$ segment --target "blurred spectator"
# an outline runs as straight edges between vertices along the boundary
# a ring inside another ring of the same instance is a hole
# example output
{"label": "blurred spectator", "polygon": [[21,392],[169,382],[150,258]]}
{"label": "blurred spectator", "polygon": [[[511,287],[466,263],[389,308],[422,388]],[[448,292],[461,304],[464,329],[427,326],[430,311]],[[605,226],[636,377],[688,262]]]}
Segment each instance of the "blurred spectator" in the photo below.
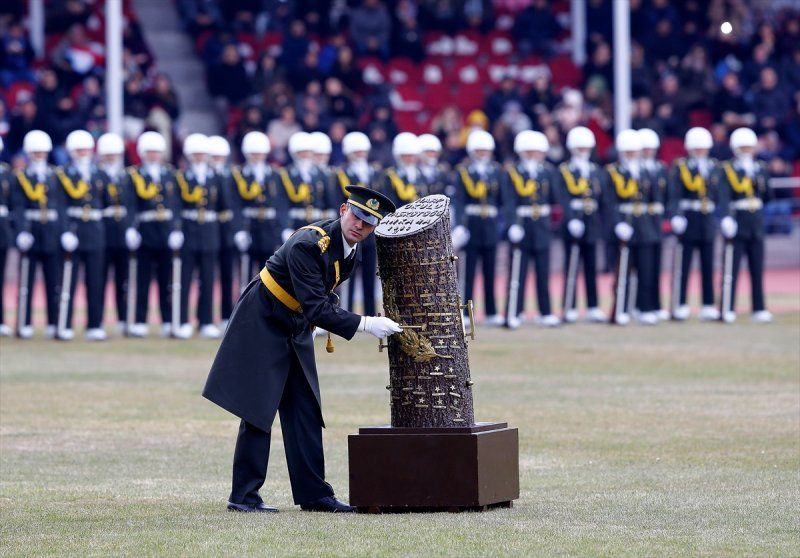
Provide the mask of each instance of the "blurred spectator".
{"label": "blurred spectator", "polygon": [[47,123],[38,113],[37,105],[30,96],[24,96],[18,104],[16,112],[10,119],[9,124],[9,132],[7,136],[5,149],[11,153],[18,153],[22,148],[24,135],[30,131],[36,129],[43,129]]}
{"label": "blurred spectator", "polygon": [[279,80],[285,79],[286,73],[284,67],[278,65],[274,57],[266,53],[260,58],[253,80],[253,92],[256,94],[264,94],[270,85]]}
{"label": "blurred spectator", "polygon": [[29,39],[26,35],[24,28],[20,22],[14,20],[0,39],[0,84],[7,88],[13,81],[21,80],[35,82],[35,76],[31,68],[31,63],[34,57],[34,53]]}
{"label": "blurred spectator", "polygon": [[607,42],[603,41],[597,44],[591,56],[591,58],[584,68],[584,83],[588,82],[592,77],[597,76],[602,77],[605,82],[606,89],[613,90],[613,67],[611,53],[611,48]]}
{"label": "blurred spectator", "polygon": [[759,83],[752,88],[749,95],[749,104],[756,118],[757,126],[763,130],[773,130],[777,128],[788,114],[791,105],[787,94],[779,87],[778,76],[774,69],[770,67],[764,67],[761,72]]}
{"label": "blurred spectator", "polygon": [[290,136],[295,133],[301,131],[301,126],[297,123],[295,110],[293,106],[288,105],[281,108],[279,117],[272,120],[268,124],[266,132],[269,137],[272,148],[274,152],[273,156],[280,161],[285,162],[289,159],[286,150]]}
{"label": "blurred spectator", "polygon": [[342,83],[350,92],[357,93],[362,91],[364,85],[361,72],[357,67],[355,63],[352,50],[348,46],[344,46],[339,49],[337,57],[331,71],[331,76],[338,78]]}
{"label": "blurred spectator", "polygon": [[46,19],[45,26],[49,33],[62,33],[76,25],[82,25],[86,24],[91,14],[89,2],[82,0],[64,0],[59,2],[53,2],[48,5],[46,12]]}
{"label": "blurred spectator", "polygon": [[632,128],[636,129],[647,128],[653,129],[659,136],[663,135],[663,128],[660,119],[655,117],[653,113],[653,107],[652,100],[646,96],[635,99],[634,104],[634,108],[632,122]]}
{"label": "blurred spectator", "polygon": [[345,92],[341,81],[335,77],[329,77],[325,83],[325,93],[329,110],[329,116],[333,119],[353,124],[356,118],[356,111],[352,96]]}
{"label": "blurred spectator", "polygon": [[388,59],[390,53],[389,48],[389,42],[391,30],[391,19],[385,6],[378,0],[362,0],[361,5],[350,12],[350,37],[354,41],[357,51],[363,55],[379,56],[383,59]]}
{"label": "blurred spectator", "polygon": [[551,44],[559,32],[560,28],[554,16],[552,8],[547,0],[533,0],[530,6],[526,7],[515,17],[512,35],[516,43],[517,48],[522,55],[528,55],[533,53],[550,54],[552,48]]}
{"label": "blurred spectator", "polygon": [[343,139],[346,134],[348,129],[344,121],[336,120],[331,125],[327,132],[331,140],[332,146],[332,150],[329,165],[342,165],[346,160],[342,150],[342,143]]}
{"label": "blurred spectator", "polygon": [[728,72],[724,77],[722,81],[721,87],[715,94],[713,98],[712,112],[715,119],[724,123],[733,129],[742,126],[749,126],[753,124],[753,120],[752,115],[748,114],[749,110],[744,97],[744,93],[740,83],[738,74],[734,72]]}
{"label": "blurred spectator", "polygon": [[700,107],[708,107],[708,101],[712,96],[716,85],[708,61],[706,51],[700,44],[693,45],[681,62],[680,71],[681,88],[685,96],[685,103],[689,108]]}
{"label": "blurred spectator", "polygon": [[662,122],[664,133],[668,135],[678,136],[682,136],[687,128],[688,122],[688,118],[684,95],[680,87],[680,83],[676,75],[671,73],[666,73],[661,80],[659,88],[654,97],[654,102],[656,106],[656,115]]}
{"label": "blurred spectator", "polygon": [[506,74],[500,82],[498,89],[491,93],[487,99],[484,110],[486,115],[490,121],[494,121],[502,115],[508,105],[513,103],[519,111],[523,103],[521,95],[514,79],[511,75]]}
{"label": "blurred spectator", "polygon": [[214,98],[215,103],[223,118],[227,115],[228,107],[237,105],[246,98],[251,90],[250,81],[243,62],[237,48],[234,44],[228,44],[223,50],[220,61],[212,66],[208,74],[209,91]]}
{"label": "blurred spectator", "polygon": [[453,135],[459,137],[464,124],[461,112],[455,105],[449,105],[433,118],[431,125],[431,131],[441,139]]}
{"label": "blurred spectator", "polygon": [[558,100],[558,98],[553,88],[548,74],[542,73],[535,80],[524,101],[524,106],[528,115],[533,121],[537,121],[541,115],[551,112]]}
{"label": "blurred spectator", "polygon": [[36,91],[35,100],[37,110],[41,118],[47,120],[54,118],[56,113],[58,100],[63,96],[63,91],[59,86],[59,81],[55,72],[50,69],[45,69],[40,73],[39,80],[39,84]]}
{"label": "blurred spectator", "polygon": [[425,51],[423,46],[421,33],[417,23],[417,9],[414,3],[409,0],[401,0],[397,4],[395,11],[396,20],[392,27],[392,52],[404,56],[408,57],[417,62],[423,61],[425,55]]}
{"label": "blurred spectator", "polygon": [[69,29],[64,38],[56,49],[53,58],[54,66],[59,69],[62,79],[68,79],[70,86],[92,72],[99,72],[104,62],[104,47],[99,43],[88,39],[84,27],[79,24],[74,24]]}
{"label": "blurred spectator", "polygon": [[288,34],[284,38],[281,47],[281,63],[289,70],[300,65],[301,61],[305,58],[311,44],[307,36],[305,24],[301,19],[296,19],[291,22]]}
{"label": "blurred spectator", "polygon": [[324,77],[318,69],[318,58],[316,50],[310,48],[301,62],[296,65],[288,68],[287,78],[291,86],[295,91],[299,91],[305,89],[308,83],[312,81],[321,81]]}

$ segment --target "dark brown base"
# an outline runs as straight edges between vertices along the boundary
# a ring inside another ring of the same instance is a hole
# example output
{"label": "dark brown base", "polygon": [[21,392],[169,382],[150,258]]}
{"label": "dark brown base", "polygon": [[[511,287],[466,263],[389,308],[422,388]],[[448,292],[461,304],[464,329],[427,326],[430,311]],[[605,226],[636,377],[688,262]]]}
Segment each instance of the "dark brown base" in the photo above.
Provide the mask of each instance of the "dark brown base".
{"label": "dark brown base", "polygon": [[414,511],[478,511],[494,507],[511,507],[511,502],[519,497],[519,468],[518,431],[504,423],[479,423],[472,427],[446,428],[393,428],[388,426],[361,428],[358,434],[349,436],[350,504],[370,513]]}

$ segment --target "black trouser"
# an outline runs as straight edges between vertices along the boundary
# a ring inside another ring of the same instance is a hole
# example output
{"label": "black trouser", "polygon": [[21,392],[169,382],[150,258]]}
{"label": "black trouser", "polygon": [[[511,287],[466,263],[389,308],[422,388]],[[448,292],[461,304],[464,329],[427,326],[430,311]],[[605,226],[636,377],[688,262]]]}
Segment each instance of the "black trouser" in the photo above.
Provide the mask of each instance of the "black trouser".
{"label": "black trouser", "polygon": [[680,292],[680,304],[685,306],[687,298],[687,287],[692,258],[695,250],[700,251],[700,257],[702,285],[702,304],[705,306],[710,306],[714,304],[713,280],[713,240],[685,240],[681,239],[682,249],[681,275]]}
{"label": "black trouser", "polygon": [[731,310],[735,310],[736,288],[738,274],[741,262],[742,256],[746,254],[751,282],[752,312],[764,311],[765,307],[763,284],[764,254],[764,240],[763,239],[733,240],[733,246],[732,277],[731,294]]}
{"label": "black trouser", "polygon": [[[637,280],[636,285],[636,308],[643,312],[652,312],[657,309],[655,301],[657,297],[656,294],[657,285],[654,281],[653,269],[655,265],[655,260],[656,244],[645,244],[643,245],[635,245],[630,247],[630,259],[628,270],[627,284],[630,286],[630,279],[632,270],[635,270]],[[627,309],[629,306],[628,296],[632,293],[629,287],[625,292],[626,298],[625,303],[623,307]]]}
{"label": "black trouser", "polygon": [[478,261],[480,258],[482,266],[482,274],[484,290],[484,301],[485,312],[488,317],[497,314],[494,291],[496,248],[494,245],[489,247],[471,248],[469,247],[465,250],[466,254],[465,285],[464,302],[471,300],[473,296],[474,283]]}
{"label": "black trouser", "polygon": [[58,315],[58,303],[60,290],[61,270],[62,259],[59,253],[30,251],[26,254],[21,254],[21,258],[27,256],[29,260],[29,266],[27,286],[28,288],[26,304],[27,310],[25,325],[30,326],[32,322],[32,297],[36,272],[36,264],[39,263],[43,272],[46,298],[47,322],[49,326],[56,326]]}
{"label": "black trouser", "polygon": [[[532,261],[534,267],[537,302],[540,315],[545,316],[551,314],[551,305],[549,287],[550,251],[549,247],[539,250],[530,250],[520,249],[520,262],[517,291],[517,303],[516,316],[522,314],[524,310],[525,287],[529,265]],[[510,279],[512,274],[511,269],[513,265],[514,251],[512,247],[509,265],[509,287],[506,308],[508,308],[511,291]]]}
{"label": "black trouser", "polygon": [[[318,405],[294,353],[279,408],[280,419],[289,474],[295,504],[304,504],[333,494],[333,488],[325,481],[324,458],[322,442],[322,429]],[[229,502],[253,505],[263,501],[258,493],[266,478],[270,449],[271,431],[263,431],[242,419],[236,444],[233,463],[232,487]]]}
{"label": "black trouser", "polygon": [[653,279],[654,287],[654,294],[655,298],[654,303],[656,312],[663,308],[661,297],[661,276],[663,252],[663,239],[661,239],[655,244],[654,251]]}
{"label": "black trouser", "polygon": [[217,251],[201,251],[189,249],[184,249],[181,254],[181,324],[188,323],[189,292],[195,268],[197,268],[199,277],[198,288],[197,318],[201,327],[212,323],[213,292],[215,264],[217,260]]}
{"label": "black trouser", "polygon": [[[592,308],[597,307],[598,303],[597,292],[596,243],[578,242],[579,252],[579,263],[582,263],[587,299],[587,307]],[[566,299],[567,279],[569,271],[569,260],[572,247],[576,242],[575,239],[570,236],[564,240],[565,253],[564,264],[564,311],[577,308],[577,272],[573,286],[572,301],[573,301],[572,308],[566,308]]]}
{"label": "black trouser", "polygon": [[4,313],[5,309],[4,302],[3,292],[5,289],[5,267],[7,254],[7,250],[5,247],[1,247],[0,250],[0,325],[4,324]]}
{"label": "black trouser", "polygon": [[66,328],[72,330],[74,302],[78,278],[79,267],[83,267],[85,286],[85,294],[87,301],[88,312],[87,329],[101,328],[102,322],[102,317],[104,290],[103,273],[104,257],[103,248],[98,249],[85,251],[77,250],[71,254],[73,264],[70,285],[70,295],[67,314]]}
{"label": "black trouser", "polygon": [[172,252],[169,248],[140,248],[137,253],[136,317],[136,323],[147,323],[147,318],[150,286],[154,272],[156,275],[158,290],[160,311],[162,323],[170,323],[172,314],[170,294],[171,290]]}
{"label": "black trouser", "polygon": [[[374,316],[376,312],[375,291],[375,287],[377,264],[377,256],[375,244],[365,245],[361,253],[361,260],[358,272],[361,276],[361,282],[363,291],[364,309],[364,315]],[[347,285],[351,312],[353,307],[355,284],[355,275],[351,275]]]}
{"label": "black trouser", "polygon": [[105,278],[103,282],[104,287],[108,282],[112,266],[114,275],[114,300],[118,323],[125,323],[127,320],[127,298],[129,274],[129,260],[130,252],[125,248],[107,248],[105,256]]}
{"label": "black trouser", "polygon": [[221,293],[221,319],[228,320],[231,314],[235,297],[240,292],[238,287],[235,296],[233,288],[234,267],[236,260],[237,250],[233,247],[223,247],[220,249],[218,258],[219,266]]}

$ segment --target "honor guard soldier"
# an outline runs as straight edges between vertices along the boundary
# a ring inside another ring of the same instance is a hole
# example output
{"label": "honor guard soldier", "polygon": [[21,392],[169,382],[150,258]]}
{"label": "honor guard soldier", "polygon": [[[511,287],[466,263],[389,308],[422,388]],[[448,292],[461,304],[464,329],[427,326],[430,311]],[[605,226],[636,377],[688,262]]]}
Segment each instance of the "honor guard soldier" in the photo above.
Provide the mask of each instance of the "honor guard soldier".
{"label": "honor guard soldier", "polygon": [[189,293],[194,273],[197,269],[199,279],[198,286],[197,316],[200,338],[217,339],[221,333],[213,323],[213,286],[220,242],[219,213],[227,209],[224,198],[221,194],[221,179],[214,172],[208,163],[208,137],[194,132],[184,139],[183,152],[189,163],[185,171],[176,171],[176,181],[178,185],[181,210],[180,214],[184,241],[180,251],[181,271],[180,330],[172,335],[185,339],[193,335],[193,327],[189,320]]}
{"label": "honor guard soldier", "polygon": [[[330,139],[325,133],[318,131],[310,133],[311,139],[314,162],[317,172],[321,174],[325,183],[326,188],[330,188],[333,180],[333,171],[329,164],[332,151],[332,144]],[[328,199],[329,207],[325,209],[324,218],[335,218],[338,213],[336,200],[330,197],[330,191],[328,191],[329,196]]]}
{"label": "honor guard soldier", "polygon": [[330,207],[328,182],[325,177],[316,167],[314,156],[314,141],[310,133],[302,132],[297,132],[289,138],[288,150],[294,161],[288,168],[278,170],[280,183],[289,201],[289,225],[282,233],[283,242],[297,229],[309,223],[322,219]]}
{"label": "honor guard soldier", "polygon": [[[642,169],[640,158],[641,146],[640,135],[634,130],[623,130],[617,135],[615,143],[619,162],[610,164],[606,168],[609,176],[608,191],[612,201],[610,222],[620,245],[616,289],[614,298],[613,321],[619,325],[626,325],[630,320],[630,315],[639,307],[638,320],[645,325],[655,325],[658,321],[655,302],[657,286],[654,272],[656,247],[661,238],[655,217],[659,206],[663,209],[658,186]],[[636,270],[636,282],[632,279],[631,268]]]}
{"label": "honor guard soldier", "polygon": [[395,163],[393,167],[387,167],[379,181],[379,189],[387,195],[397,207],[401,207],[425,195],[425,187],[423,183],[423,178],[418,166],[421,147],[417,136],[408,132],[402,132],[395,137],[392,144],[392,152]]}
{"label": "honor guard soldier", "polygon": [[[335,170],[335,179],[332,188],[332,198],[343,204],[349,197],[347,190],[348,186],[353,185],[368,187],[376,181],[379,175],[379,167],[370,165],[368,161],[371,144],[368,138],[364,133],[356,131],[345,134],[342,144],[343,153],[347,159],[346,165]],[[360,277],[363,291],[364,312],[369,315],[374,315],[376,311],[376,304],[375,300],[377,261],[376,248],[374,236],[370,235],[360,243],[360,265],[356,271]],[[354,301],[355,277],[342,287],[348,289],[342,296],[342,307],[349,310],[353,306],[345,301]]]}
{"label": "honor guard soldier", "polygon": [[712,136],[708,130],[695,126],[686,132],[684,144],[689,157],[676,160],[671,172],[667,208],[672,230],[678,238],[679,247],[675,260],[680,259],[680,265],[673,265],[673,282],[674,288],[672,318],[678,320],[686,320],[691,313],[687,302],[687,289],[688,277],[694,252],[699,251],[702,282],[702,307],[700,313],[700,320],[719,320],[719,312],[714,306],[713,273],[713,255],[717,226],[714,213],[718,201],[719,191],[716,160],[709,158],[709,152],[713,144]]}
{"label": "honor guard soldier", "polygon": [[469,163],[457,167],[455,180],[456,194],[456,227],[453,233],[453,242],[456,249],[464,248],[466,255],[464,275],[464,301],[472,300],[475,275],[479,259],[481,261],[484,290],[485,311],[488,325],[500,326],[504,324],[505,318],[497,312],[494,289],[497,244],[500,240],[498,219],[500,210],[504,203],[504,190],[502,166],[493,161],[494,139],[487,131],[477,130],[468,135],[466,148],[469,156]]}
{"label": "honor guard soldier", "polygon": [[112,133],[105,133],[97,139],[97,151],[99,175],[103,186],[103,225],[105,236],[105,248],[103,282],[103,291],[113,268],[114,278],[114,294],[116,311],[118,322],[117,329],[119,333],[125,333],[128,319],[127,308],[128,297],[129,253],[126,241],[126,232],[132,223],[132,216],[129,210],[132,199],[125,180],[124,163],[124,142],[119,135]]}
{"label": "honor guard soldier", "polygon": [[128,168],[126,187],[131,188],[135,227],[126,231],[126,241],[130,250],[135,252],[137,258],[135,323],[130,329],[129,334],[135,337],[146,337],[148,333],[147,318],[150,286],[154,273],[157,281],[161,321],[161,336],[168,337],[179,329],[179,316],[173,316],[174,310],[179,310],[175,302],[179,297],[170,297],[170,293],[180,288],[180,278],[176,281],[173,272],[173,260],[181,261],[174,257],[181,249],[184,239],[181,229],[177,186],[172,169],[162,162],[166,147],[165,139],[157,132],[147,131],[137,139],[137,152],[142,161],[141,166]]}
{"label": "honor guard soldier", "polygon": [[221,330],[225,328],[232,312],[233,303],[239,291],[234,294],[233,279],[237,251],[234,242],[234,236],[238,229],[235,212],[238,208],[234,196],[235,185],[232,179],[228,159],[230,155],[230,145],[224,137],[217,135],[208,136],[209,164],[218,178],[220,191],[219,195],[224,198],[225,209],[219,212],[218,217],[220,233],[220,245],[217,264],[219,268],[221,295]]}
{"label": "honor guard soldier", "polygon": [[752,320],[758,323],[772,322],[773,316],[765,307],[763,283],[764,251],[764,205],[773,198],[768,184],[769,176],[765,167],[754,159],[758,141],[755,133],[750,128],[738,128],[730,136],[730,146],[736,157],[731,161],[722,162],[720,176],[720,185],[723,201],[723,220],[720,226],[727,243],[732,243],[732,250],[726,250],[733,260],[724,262],[723,270],[722,317],[728,324],[736,320],[735,299],[738,272],[742,257],[746,254],[751,282]]}
{"label": "honor guard soldier", "polygon": [[544,160],[550,144],[543,133],[527,130],[519,133],[515,138],[514,149],[519,157],[519,163],[507,167],[508,181],[508,195],[505,201],[505,220],[508,225],[508,239],[512,246],[508,296],[506,307],[506,324],[511,330],[519,327],[524,309],[524,295],[529,261],[533,261],[535,272],[537,298],[541,325],[552,328],[561,322],[551,311],[549,287],[549,271],[551,235],[550,218],[552,207],[558,202],[555,169]]}
{"label": "honor guard soldier", "polygon": [[587,300],[587,320],[591,322],[606,322],[606,316],[598,307],[597,284],[597,266],[596,261],[597,243],[601,235],[601,210],[605,210],[605,196],[603,186],[603,177],[601,169],[589,159],[596,143],[594,134],[587,127],[579,126],[568,131],[566,145],[571,154],[570,161],[561,164],[559,168],[560,188],[565,224],[564,235],[565,261],[564,322],[575,322],[578,316],[576,298],[579,263],[582,263]]}
{"label": "honor guard soldier", "polygon": [[288,198],[282,186],[279,185],[277,175],[266,161],[271,148],[268,137],[263,132],[253,131],[247,133],[242,140],[241,150],[246,160],[244,167],[232,169],[234,197],[239,216],[236,221],[239,230],[234,234],[234,241],[240,256],[240,274],[241,290],[245,287],[252,277],[254,265],[260,268],[281,244],[281,233],[289,228],[288,207]]}
{"label": "honor guard soldier", "polygon": [[455,191],[450,174],[450,169],[447,164],[438,162],[442,151],[442,146],[439,138],[432,134],[423,134],[419,136],[421,152],[419,160],[419,168],[427,185],[427,190],[426,195],[440,194],[452,197],[455,193]]}
{"label": "honor guard soldier", "polygon": [[[71,340],[74,336],[72,325],[75,289],[77,284],[79,263],[83,266],[85,282],[88,313],[86,340],[103,341],[108,337],[102,327],[103,300],[105,292],[103,279],[104,275],[105,235],[103,219],[103,207],[105,195],[104,181],[101,172],[93,163],[94,139],[88,131],[76,130],[67,135],[65,146],[72,161],[63,169],[56,169],[56,175],[63,190],[66,203],[67,230],[62,237],[62,246],[65,251],[65,259],[71,259],[71,265],[64,264],[62,291],[62,302],[59,312],[66,312],[66,316],[59,316],[58,339]],[[66,277],[66,271],[71,272],[71,277]],[[67,298],[65,288],[69,287]]]}
{"label": "honor guard soldier", "polygon": [[653,270],[654,276],[653,282],[655,290],[654,294],[657,319],[661,321],[670,319],[670,313],[662,306],[660,283],[661,285],[662,254],[664,235],[663,228],[665,213],[665,202],[667,197],[668,175],[668,169],[662,162],[657,159],[657,153],[660,146],[660,138],[654,130],[647,128],[638,130],[642,149],[640,159],[642,163],[643,170],[651,184],[655,184],[659,192],[658,197],[659,201],[653,205],[651,215],[657,227],[659,240],[656,245]]}
{"label": "honor guard soldier", "polygon": [[44,275],[47,315],[46,338],[55,338],[57,325],[62,235],[65,231],[64,194],[53,169],[47,161],[53,146],[50,137],[42,130],[31,130],[23,137],[23,149],[28,157],[28,163],[24,171],[17,172],[11,190],[11,204],[17,247],[21,252],[20,281],[20,304],[18,310],[17,335],[26,340],[33,336],[31,301],[37,262],[41,268]]}
{"label": "honor guard soldier", "polygon": [[[12,246],[13,240],[13,233],[10,210],[10,203],[12,175],[9,167],[5,163],[0,163],[0,285],[5,285],[5,277],[6,259],[8,248]],[[4,289],[0,289],[0,337],[6,337],[12,335],[12,330],[10,326],[4,323],[4,318],[5,302],[3,294]],[[2,139],[0,137],[0,154],[4,148]]]}
{"label": "honor guard soldier", "polygon": [[271,429],[276,413],[280,413],[281,426],[294,502],[306,511],[353,512],[357,510],[335,499],[333,488],[325,481],[320,392],[314,353],[313,328],[318,327],[350,340],[360,330],[381,338],[401,331],[400,326],[389,318],[360,316],[336,306],[333,289],[351,274],[361,242],[370,235],[380,219],[396,209],[390,200],[372,189],[350,186],[348,202],[340,206],[340,219],[320,221],[303,227],[290,237],[266,263],[259,275],[249,284],[237,303],[210,372],[203,395],[241,419],[234,457],[232,489],[228,502],[228,510],[247,512],[275,512],[279,510],[265,504],[258,492],[266,477],[270,447]]}

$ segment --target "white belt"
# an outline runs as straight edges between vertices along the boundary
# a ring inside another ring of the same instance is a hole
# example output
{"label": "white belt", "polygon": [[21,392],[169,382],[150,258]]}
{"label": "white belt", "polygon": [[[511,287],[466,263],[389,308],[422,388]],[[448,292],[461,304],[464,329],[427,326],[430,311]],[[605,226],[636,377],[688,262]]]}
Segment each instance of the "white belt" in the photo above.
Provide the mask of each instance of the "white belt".
{"label": "white belt", "polygon": [[127,207],[119,205],[115,205],[104,208],[102,211],[104,217],[113,218],[121,218],[127,216]]}
{"label": "white belt", "polygon": [[[277,214],[276,209],[272,207],[247,207],[243,209],[243,215],[246,217],[261,220],[272,219],[276,218]],[[291,209],[290,212],[291,215]]]}
{"label": "white belt", "polygon": [[210,210],[201,209],[197,210],[181,210],[181,218],[192,221],[196,221],[201,224],[208,222],[216,222],[218,216],[216,210]]}
{"label": "white belt", "polygon": [[9,215],[8,207],[5,205],[0,205],[0,217],[5,217]]}
{"label": "white belt", "polygon": [[72,218],[79,219],[86,222],[91,221],[100,221],[103,216],[102,210],[100,209],[76,207],[67,207],[66,212],[67,216]]}
{"label": "white belt", "polygon": [[322,219],[323,217],[323,210],[317,208],[310,207],[306,208],[290,208],[288,214],[291,219],[305,219],[310,221]]}
{"label": "white belt", "polygon": [[168,209],[164,209],[160,210],[149,210],[142,212],[138,214],[138,220],[141,222],[150,222],[155,221],[160,222],[170,220],[173,218],[173,214],[172,210]]}
{"label": "white belt", "polygon": [[497,207],[491,205],[475,204],[467,204],[465,207],[465,211],[466,215],[473,216],[479,216],[482,218],[490,218],[497,217],[498,213]]}
{"label": "white belt", "polygon": [[536,204],[534,205],[521,205],[516,208],[516,215],[523,218],[528,217],[533,219],[537,219],[540,217],[548,217],[551,213],[551,206],[548,204]]}
{"label": "white belt", "polygon": [[706,198],[701,200],[699,199],[695,200],[683,199],[679,201],[679,207],[681,210],[696,211],[706,214],[713,212],[715,208],[715,203]]}
{"label": "white belt", "polygon": [[570,209],[577,211],[582,211],[588,215],[594,213],[597,209],[598,204],[596,200],[592,198],[574,198],[570,200]]}
{"label": "white belt", "polygon": [[24,211],[24,217],[29,220],[52,221],[58,221],[58,212],[54,209],[43,210],[35,209],[29,209]]}
{"label": "white belt", "polygon": [[649,204],[641,202],[635,202],[631,203],[623,203],[618,206],[620,213],[624,215],[631,215],[636,217],[644,215],[645,213],[651,215],[660,215],[664,213],[664,208],[663,204],[659,202],[649,203]]}
{"label": "white belt", "polygon": [[747,211],[754,212],[763,208],[763,202],[761,198],[751,197],[753,198],[747,198],[736,200],[732,202],[732,206],[735,210],[742,211]]}

